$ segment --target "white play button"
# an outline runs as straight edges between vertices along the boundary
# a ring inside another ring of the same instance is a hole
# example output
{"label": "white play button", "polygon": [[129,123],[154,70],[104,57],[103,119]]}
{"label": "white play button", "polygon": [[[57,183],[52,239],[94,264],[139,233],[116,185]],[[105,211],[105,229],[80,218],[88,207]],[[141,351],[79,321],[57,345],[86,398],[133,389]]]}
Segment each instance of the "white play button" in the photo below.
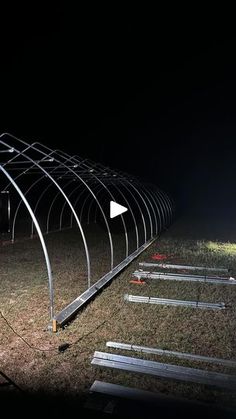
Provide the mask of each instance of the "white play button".
{"label": "white play button", "polygon": [[125,207],[113,201],[110,201],[110,218],[113,218],[127,211],[128,209]]}

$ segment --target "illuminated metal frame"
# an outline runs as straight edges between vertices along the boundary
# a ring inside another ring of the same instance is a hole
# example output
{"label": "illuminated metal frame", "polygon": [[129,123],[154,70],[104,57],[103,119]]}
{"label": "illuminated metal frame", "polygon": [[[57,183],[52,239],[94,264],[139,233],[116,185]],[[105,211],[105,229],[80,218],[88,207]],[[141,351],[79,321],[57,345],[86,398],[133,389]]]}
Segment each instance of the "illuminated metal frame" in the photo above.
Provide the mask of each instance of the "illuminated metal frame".
{"label": "illuminated metal frame", "polygon": [[[168,195],[153,185],[143,183],[137,178],[126,173],[116,171],[87,159],[83,159],[76,155],[72,156],[60,150],[53,150],[37,142],[30,144],[8,133],[2,133],[0,137],[0,149],[1,157],[0,170],[7,182],[1,188],[1,192],[17,191],[19,201],[17,206],[11,213],[11,241],[15,242],[16,225],[20,208],[24,204],[31,218],[30,238],[36,232],[40,240],[46,264],[49,287],[50,311],[50,321],[53,325],[54,331],[65,323],[93,296],[107,283],[154,241],[163,229],[167,228],[173,219],[174,205]],[[54,310],[54,293],[53,278],[49,254],[45,242],[44,236],[54,231],[60,231],[73,227],[74,222],[80,233],[85,252],[87,271],[87,290],[60,312],[56,314]],[[92,222],[92,212],[96,223],[100,214],[105,225],[110,251],[110,270],[94,284],[91,283],[91,263],[89,250],[85,232],[82,226],[82,221],[85,215],[88,223]],[[109,218],[103,208],[104,195],[114,202],[121,200],[126,205],[133,224],[136,244],[135,250],[130,250],[130,239],[127,224],[127,214],[121,214],[120,219],[122,224],[125,246],[125,259],[114,267],[114,243]],[[37,217],[38,209],[50,187],[54,191],[50,200],[46,220],[46,228],[44,231]],[[32,204],[29,198],[29,194],[37,190],[38,185],[42,184],[47,179],[48,185],[38,194],[36,202]],[[57,204],[59,217],[59,226],[56,230],[51,227],[51,213]],[[34,180],[22,188],[21,183],[26,179],[26,175],[32,175]],[[70,216],[64,217],[66,207],[70,212]],[[63,204],[59,206],[59,198],[63,200]]]}

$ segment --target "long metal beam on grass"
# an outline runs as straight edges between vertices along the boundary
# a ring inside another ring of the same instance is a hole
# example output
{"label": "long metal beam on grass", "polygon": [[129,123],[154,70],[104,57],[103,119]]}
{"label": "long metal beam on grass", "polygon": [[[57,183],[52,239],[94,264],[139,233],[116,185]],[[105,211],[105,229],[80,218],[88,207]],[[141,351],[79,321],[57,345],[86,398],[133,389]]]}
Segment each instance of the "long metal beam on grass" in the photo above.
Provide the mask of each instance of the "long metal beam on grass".
{"label": "long metal beam on grass", "polygon": [[[227,413],[229,413],[229,418],[234,417],[235,413],[234,409],[220,407],[212,404],[188,399],[183,397],[176,397],[164,394],[160,392],[153,392],[136,388],[95,380],[89,390],[90,395],[99,394],[111,398],[112,402],[116,398],[130,402],[137,402],[139,403],[132,406],[132,411],[133,417],[139,417],[140,409],[140,403],[146,403],[153,409],[158,409],[158,412],[165,411],[165,416],[169,417],[168,412],[175,412],[176,416],[178,416],[176,413],[180,411],[183,412],[183,406],[185,414],[187,412],[191,413],[193,410],[204,414],[208,412],[212,413],[215,412],[217,417],[220,411],[222,411],[222,417],[228,417]],[[91,409],[100,410],[102,405],[98,404],[96,398],[93,404],[93,398],[89,397],[85,404],[85,408]],[[124,408],[122,411],[122,404],[118,405],[124,415],[124,417],[127,416],[127,403],[123,404]]]}
{"label": "long metal beam on grass", "polygon": [[124,300],[131,302],[138,303],[142,303],[153,304],[162,305],[179,306],[195,308],[204,309],[208,309],[221,310],[226,308],[224,303],[223,302],[217,303],[208,303],[196,301],[179,300],[169,299],[151,297],[141,296],[137,296],[126,294],[124,296]]}
{"label": "long metal beam on grass", "polygon": [[197,383],[223,388],[233,391],[236,391],[236,376],[204,370],[186,367],[146,360],[96,351],[90,364],[102,367],[107,367],[131,372],[151,375],[173,380]]}
{"label": "long metal beam on grass", "polygon": [[223,272],[227,273],[228,272],[232,269],[228,268],[229,269],[224,268],[216,268],[199,266],[179,265],[170,264],[156,263],[151,263],[141,262],[140,261],[139,266],[146,267],[157,267],[165,269],[176,269],[195,270],[208,271]]}
{"label": "long metal beam on grass", "polygon": [[157,348],[152,348],[144,346],[129,344],[117,342],[108,341],[105,346],[112,348],[125,350],[151,354],[162,356],[168,356],[195,361],[204,362],[211,364],[216,364],[223,365],[229,367],[236,367],[236,361],[225,359],[218,358],[214,357],[209,357],[195,354],[185,353],[175,351],[165,350]]}
{"label": "long metal beam on grass", "polygon": [[139,279],[155,279],[173,281],[181,281],[196,282],[217,284],[232,285],[236,285],[236,280],[233,278],[229,278],[215,277],[195,275],[177,274],[166,273],[156,272],[151,272],[139,270],[137,270],[131,275]]}
{"label": "long metal beam on grass", "polygon": [[158,401],[163,398],[161,394],[129,387],[124,386],[111,383],[103,382],[96,379],[89,389],[90,393],[97,393],[106,395],[114,397],[118,397],[124,399],[135,400],[139,402],[142,401],[149,402],[153,402]]}
{"label": "long metal beam on grass", "polygon": [[101,278],[94,284],[77,298],[71,303],[62,310],[55,318],[57,325],[62,326],[83,306],[104,287],[108,283],[122,270],[132,261],[151,245],[157,238],[153,238],[136,250],[129,256],[119,264],[111,271],[105,275]]}

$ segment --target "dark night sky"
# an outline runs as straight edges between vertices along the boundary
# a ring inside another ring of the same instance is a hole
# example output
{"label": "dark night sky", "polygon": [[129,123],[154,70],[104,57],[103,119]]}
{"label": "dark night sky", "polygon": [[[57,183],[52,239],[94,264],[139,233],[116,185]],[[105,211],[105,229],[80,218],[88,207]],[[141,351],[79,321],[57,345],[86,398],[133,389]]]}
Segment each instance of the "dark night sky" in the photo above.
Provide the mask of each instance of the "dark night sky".
{"label": "dark night sky", "polygon": [[10,10],[1,29],[2,48],[1,79],[1,131],[8,131],[30,142],[36,140],[53,147],[60,148],[130,172],[149,180],[170,192],[185,207],[201,202],[207,208],[235,205],[236,168],[235,163],[236,141],[236,87],[235,34],[220,25],[211,25],[185,18],[181,19],[174,14],[172,18],[166,13],[149,10],[137,17],[133,14],[119,13],[115,10],[77,10],[58,3],[56,7],[49,9],[42,8]]}

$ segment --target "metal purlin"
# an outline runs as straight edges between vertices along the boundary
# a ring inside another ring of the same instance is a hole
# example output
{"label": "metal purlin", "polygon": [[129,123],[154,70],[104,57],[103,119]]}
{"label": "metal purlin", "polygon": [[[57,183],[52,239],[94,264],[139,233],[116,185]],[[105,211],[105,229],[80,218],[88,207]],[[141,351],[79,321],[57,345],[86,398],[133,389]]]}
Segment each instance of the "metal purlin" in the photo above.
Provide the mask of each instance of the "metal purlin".
{"label": "metal purlin", "polygon": [[[4,148],[0,153],[12,153],[12,157],[0,164],[0,169],[8,181],[7,187],[12,186],[20,197],[13,214],[12,231],[12,240],[15,240],[15,228],[20,209],[23,202],[31,218],[31,233],[29,237],[33,237],[35,227],[41,244],[46,264],[49,287],[50,311],[50,320],[62,325],[87,301],[94,295],[122,269],[150,245],[163,228],[169,225],[173,216],[173,203],[166,193],[150,184],[144,185],[138,178],[122,172],[116,171],[87,159],[82,159],[76,155],[71,156],[60,150],[53,150],[37,142],[30,144],[8,133],[2,133],[0,137],[0,144]],[[50,259],[44,238],[44,234],[72,227],[74,218],[79,229],[84,247],[87,265],[88,287],[84,293],[66,307],[58,314],[54,314],[54,289]],[[82,225],[84,213],[88,224],[90,222],[92,209],[95,204],[95,218],[99,209],[106,226],[110,248],[110,271],[91,286],[91,263],[88,245]],[[114,248],[111,228],[101,203],[104,196],[116,202],[121,198],[129,210],[130,218],[133,223],[136,241],[136,249],[131,255],[129,245],[129,236],[126,223],[126,215],[121,215],[121,219],[125,241],[125,259],[114,267]],[[37,219],[36,214],[41,203],[51,187],[54,187],[52,196],[47,204],[46,223],[46,231],[42,233],[42,228]],[[57,209],[59,216],[59,228],[53,231],[50,227],[51,212],[60,196]],[[69,223],[64,221],[65,208],[70,209]],[[144,236],[144,243],[140,244],[140,228],[143,228]],[[35,193],[39,184],[42,189],[38,198]],[[28,201],[33,195],[36,201],[33,205]],[[51,182],[44,187],[44,179]],[[32,181],[31,177],[25,175],[38,176]],[[23,183],[23,189],[18,185],[19,181]],[[14,169],[17,176],[11,174]],[[33,182],[27,185],[28,180]]]}

